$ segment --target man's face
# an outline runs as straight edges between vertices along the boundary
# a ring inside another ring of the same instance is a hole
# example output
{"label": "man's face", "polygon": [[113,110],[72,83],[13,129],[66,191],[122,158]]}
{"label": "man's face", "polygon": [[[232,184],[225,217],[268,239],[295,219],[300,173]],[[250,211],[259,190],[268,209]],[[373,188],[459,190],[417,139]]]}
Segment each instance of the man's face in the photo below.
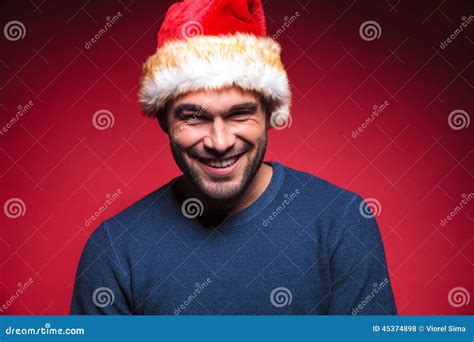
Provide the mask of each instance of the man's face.
{"label": "man's face", "polygon": [[267,131],[266,116],[259,99],[253,92],[243,90],[237,87],[230,87],[218,90],[203,90],[187,93],[178,97],[171,105],[167,112],[168,131],[173,155],[177,164],[181,170],[198,188],[201,192],[213,199],[228,200],[236,199],[243,194],[258,171],[264,158],[267,141]]}

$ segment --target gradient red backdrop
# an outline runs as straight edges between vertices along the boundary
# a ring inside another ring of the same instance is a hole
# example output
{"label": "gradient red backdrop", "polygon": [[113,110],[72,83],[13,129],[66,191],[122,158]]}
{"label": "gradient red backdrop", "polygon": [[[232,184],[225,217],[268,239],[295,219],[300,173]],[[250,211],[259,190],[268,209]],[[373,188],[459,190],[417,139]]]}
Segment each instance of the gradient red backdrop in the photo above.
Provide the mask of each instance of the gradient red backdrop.
{"label": "gradient red backdrop", "polygon": [[[473,123],[466,125],[474,113],[473,84],[474,22],[468,23],[460,33],[453,33],[474,14],[472,1],[334,1],[264,1],[269,32],[281,43],[293,93],[292,124],[285,130],[271,130],[267,158],[316,175],[380,203],[378,221],[383,238],[399,314],[473,314],[474,298],[467,302],[467,296],[474,295],[474,244],[473,239],[474,205],[470,201],[444,225],[440,222],[474,191]],[[141,115],[137,94],[141,65],[156,49],[156,34],[170,1],[70,1],[61,3],[9,0],[0,5],[1,27],[5,28],[13,20],[21,21],[20,37],[0,36],[0,98],[1,132],[0,169],[1,201],[4,211],[0,217],[0,305],[10,302],[3,314],[68,314],[76,268],[84,243],[99,222],[87,227],[84,222],[105,202],[106,198],[120,189],[122,193],[98,220],[104,220],[120,211],[178,174],[165,137],[155,121]],[[112,127],[100,131],[92,124],[93,114],[100,110],[109,110],[115,120]],[[353,133],[385,100],[389,105],[354,139]],[[378,38],[373,39],[358,31],[367,20],[379,24]],[[17,218],[3,205],[14,197],[25,203]],[[118,11],[122,14],[94,43],[89,42]],[[33,282],[13,303],[8,299],[31,278]],[[454,288],[460,288],[461,304],[447,297]],[[462,121],[456,125],[447,119],[452,111]],[[456,35],[443,49],[440,44],[452,35]],[[18,117],[19,105],[24,114]]]}

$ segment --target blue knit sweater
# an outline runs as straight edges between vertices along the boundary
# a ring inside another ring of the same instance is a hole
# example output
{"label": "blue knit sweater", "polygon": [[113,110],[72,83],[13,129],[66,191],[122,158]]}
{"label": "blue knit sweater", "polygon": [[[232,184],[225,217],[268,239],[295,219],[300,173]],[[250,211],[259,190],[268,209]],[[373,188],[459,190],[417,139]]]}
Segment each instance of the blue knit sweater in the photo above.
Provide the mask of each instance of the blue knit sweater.
{"label": "blue knit sweater", "polygon": [[183,314],[224,315],[296,315],[397,314],[379,230],[374,219],[360,214],[361,197],[311,175],[288,168],[279,163],[272,162],[273,174],[267,189],[252,205],[229,217],[218,227],[206,225],[190,211],[183,215],[182,199],[177,196],[173,180],[102,224],[89,238],[79,263],[72,301],[71,314],[120,314],[179,315]]}

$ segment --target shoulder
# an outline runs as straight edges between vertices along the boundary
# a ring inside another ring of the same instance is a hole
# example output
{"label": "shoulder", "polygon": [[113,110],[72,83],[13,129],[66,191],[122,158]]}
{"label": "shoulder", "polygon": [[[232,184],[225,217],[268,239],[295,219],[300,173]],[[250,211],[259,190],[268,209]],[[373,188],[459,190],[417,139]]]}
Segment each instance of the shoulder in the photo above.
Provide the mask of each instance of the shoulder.
{"label": "shoulder", "polygon": [[375,250],[380,245],[381,237],[375,218],[378,208],[373,208],[357,194],[308,173],[286,168],[285,182],[295,188],[300,189],[298,211],[299,209],[299,217],[306,217],[306,222],[311,221],[308,230],[313,229],[313,234],[322,236],[329,249],[335,252],[338,247],[345,246],[350,249],[355,247],[364,249]]}
{"label": "shoulder", "polygon": [[110,218],[102,222],[100,226],[91,234],[88,245],[96,243],[101,248],[111,247],[121,249],[122,247],[133,248],[143,247],[153,234],[160,234],[167,229],[159,229],[165,224],[160,218],[170,214],[170,208],[174,202],[171,200],[172,194],[171,188],[175,180],[173,180],[157,189],[149,193],[129,206]]}
{"label": "shoulder", "polygon": [[310,173],[283,166],[285,171],[285,188],[293,188],[297,191],[301,201],[308,203],[308,206],[312,206],[320,212],[326,212],[335,214],[339,216],[343,215],[354,206],[359,206],[363,199],[357,194]]}
{"label": "shoulder", "polygon": [[114,225],[114,222],[117,222],[124,226],[128,226],[130,228],[137,226],[136,223],[149,220],[152,216],[162,212],[166,212],[169,208],[166,207],[171,204],[173,195],[172,187],[176,180],[176,178],[159,188],[149,193],[126,208],[108,220],[109,225]]}
{"label": "shoulder", "polygon": [[364,236],[373,240],[377,240],[379,232],[374,216],[361,196],[321,178],[311,174],[286,167],[285,172],[284,193],[297,193],[294,199],[297,203],[296,209],[298,212],[297,221],[306,226],[309,231],[316,235],[323,236],[329,244],[333,244],[347,235]]}

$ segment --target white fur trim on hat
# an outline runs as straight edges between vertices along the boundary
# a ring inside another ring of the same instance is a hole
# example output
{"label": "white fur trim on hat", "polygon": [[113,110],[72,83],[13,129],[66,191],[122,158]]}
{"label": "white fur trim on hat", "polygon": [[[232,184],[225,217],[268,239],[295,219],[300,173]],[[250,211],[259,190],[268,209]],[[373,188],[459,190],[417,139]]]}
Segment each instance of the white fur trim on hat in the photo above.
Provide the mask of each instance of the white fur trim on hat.
{"label": "white fur trim on hat", "polygon": [[234,35],[220,36],[199,36],[177,41],[172,41],[167,43],[148,59],[144,66],[140,92],[140,101],[146,114],[153,115],[164,107],[167,101],[177,96],[193,90],[206,89],[217,89],[229,86],[235,85],[247,90],[255,90],[274,102],[276,106],[275,112],[281,118],[288,118],[291,98],[287,75],[280,58],[281,48],[277,42],[270,38],[238,33]]}

